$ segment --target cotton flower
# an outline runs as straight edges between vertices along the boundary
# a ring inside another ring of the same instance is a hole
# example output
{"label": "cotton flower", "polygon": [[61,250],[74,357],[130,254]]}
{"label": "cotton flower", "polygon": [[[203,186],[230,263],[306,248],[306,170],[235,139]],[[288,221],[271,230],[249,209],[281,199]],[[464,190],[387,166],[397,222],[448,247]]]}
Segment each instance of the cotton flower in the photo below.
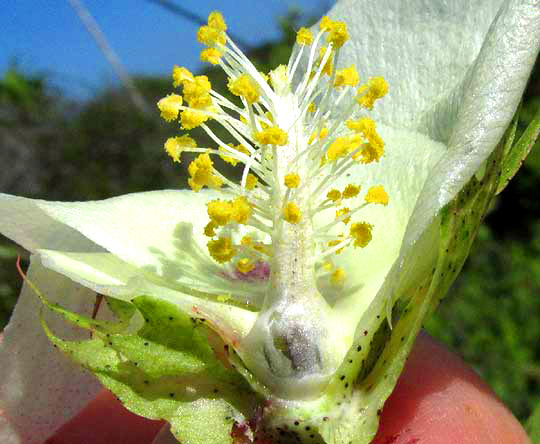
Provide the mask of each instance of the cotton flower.
{"label": "cotton flower", "polygon": [[[0,196],[0,231],[33,253],[29,276],[48,308],[93,331],[93,340],[77,344],[61,341],[62,330],[48,321],[43,325],[54,344],[95,373],[134,413],[170,421],[172,433],[183,442],[230,442],[231,427],[245,427],[247,437],[275,437],[277,429],[287,428],[287,439],[300,442],[369,443],[377,429],[377,413],[392,390],[423,319],[445,293],[465,259],[476,230],[493,194],[500,188],[499,176],[508,152],[498,146],[515,112],[540,44],[540,9],[537,1],[516,0],[485,2],[409,2],[406,9],[398,2],[341,1],[312,31],[301,29],[289,63],[262,75],[228,37],[223,16],[213,12],[197,38],[208,47],[203,58],[222,67],[229,77],[228,88],[238,100],[234,103],[213,89],[208,79],[175,66],[172,84],[179,89],[158,103],[165,120],[178,120],[184,132],[200,126],[217,145],[199,148],[187,134],[176,135],[165,144],[166,152],[178,163],[184,151],[198,154],[188,168],[191,190],[142,193],[95,202],[61,203]],[[72,414],[92,393],[76,394],[56,373],[78,374],[35,337],[38,326],[27,283],[3,344],[2,383],[2,404],[12,421],[0,437],[20,436],[27,443],[39,442],[57,426],[41,404],[35,411],[27,400],[36,380],[45,390],[65,393]],[[70,306],[94,292],[106,295],[118,321],[114,324],[83,318],[49,303],[48,298]],[[216,155],[244,168],[240,183],[230,180],[214,166]],[[223,346],[228,368],[215,358],[207,342],[210,331]],[[228,146],[212,130],[214,124],[223,126],[237,142]],[[37,359],[43,347],[49,355],[46,365]],[[248,426],[255,415],[261,420],[258,427]]]}

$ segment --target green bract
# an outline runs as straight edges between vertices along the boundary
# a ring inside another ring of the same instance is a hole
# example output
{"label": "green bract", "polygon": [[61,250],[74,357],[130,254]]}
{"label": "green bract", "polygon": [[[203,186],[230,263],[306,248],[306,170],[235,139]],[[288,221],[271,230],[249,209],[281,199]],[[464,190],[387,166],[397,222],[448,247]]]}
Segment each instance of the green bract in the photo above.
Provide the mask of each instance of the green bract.
{"label": "green bract", "polygon": [[[263,176],[254,192],[248,185],[247,167],[240,187],[215,174],[207,150],[195,147],[190,138],[170,138],[165,149],[178,161],[182,150],[203,152],[189,169],[191,188],[227,185],[219,190],[150,192],[123,196],[97,202],[60,203],[0,195],[0,232],[33,253],[28,278],[0,349],[1,407],[11,421],[0,430],[2,442],[40,443],[96,394],[97,382],[52,348],[51,343],[98,377],[131,411],[149,418],[167,420],[180,443],[233,443],[233,434],[269,438],[282,443],[367,444],[373,439],[384,402],[393,389],[423,321],[443,297],[461,269],[478,228],[492,200],[515,173],[538,135],[539,117],[517,142],[512,120],[540,46],[540,7],[538,0],[409,2],[342,0],[329,12],[332,20],[344,19],[348,26],[323,19],[323,27],[331,26],[327,42],[340,48],[333,59],[339,69],[355,64],[363,80],[380,92],[388,81],[390,93],[374,105],[372,114],[385,149],[362,159],[362,168],[352,168],[353,138],[329,148],[346,132],[344,121],[354,116],[342,90],[332,91],[333,76],[319,84],[330,50],[314,64],[315,50],[306,58],[297,46],[289,66],[272,70],[270,85],[238,52],[230,66],[230,91],[241,98],[244,108],[231,105],[246,121],[236,127],[220,112],[231,102],[210,93],[205,80],[177,70],[174,82],[184,83],[184,98],[174,95],[159,101],[162,114],[169,120],[181,117],[183,127],[203,125],[208,113],[251,147],[225,149],[225,154]],[[385,192],[367,205],[357,204],[364,225],[343,229],[329,200],[315,201],[326,180],[340,191],[350,184]],[[213,14],[198,38],[224,51],[225,23]],[[239,256],[246,235],[252,244],[274,253],[265,261]],[[105,296],[108,308],[97,321],[90,316],[96,292]],[[327,139],[307,142],[314,129],[321,133],[323,124],[329,128]],[[306,114],[312,87],[318,102],[313,119]],[[323,239],[349,246],[341,253],[329,252]],[[294,173],[301,184],[281,189],[287,174]],[[323,155],[297,161],[296,157],[315,148]],[[310,33],[303,29],[300,44],[310,45]],[[211,50],[204,57],[215,62],[223,55]],[[220,229],[220,238],[208,241],[208,231]],[[366,110],[372,108],[365,95],[358,101]],[[324,272],[329,255],[335,275]],[[258,100],[273,117],[265,121]],[[336,164],[351,159],[340,175]],[[343,82],[355,83],[352,70]],[[211,212],[215,227],[207,226]],[[236,268],[227,262],[239,258]]]}

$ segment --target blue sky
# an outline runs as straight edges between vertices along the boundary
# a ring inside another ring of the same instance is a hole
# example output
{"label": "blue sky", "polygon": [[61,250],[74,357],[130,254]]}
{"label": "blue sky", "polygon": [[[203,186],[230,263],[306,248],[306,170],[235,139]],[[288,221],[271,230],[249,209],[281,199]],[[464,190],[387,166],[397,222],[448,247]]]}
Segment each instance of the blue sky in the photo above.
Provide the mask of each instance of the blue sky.
{"label": "blue sky", "polygon": [[[25,72],[46,74],[52,83],[75,97],[88,97],[101,87],[116,81],[113,71],[69,4],[67,0],[26,0],[10,2],[9,8],[3,8],[0,18],[0,75],[14,59]],[[130,73],[157,74],[168,74],[175,63],[194,69],[201,65],[197,57],[202,47],[196,40],[196,25],[170,13],[153,2],[146,0],[83,0],[86,5],[106,35],[110,43]],[[177,4],[205,18],[210,11],[218,9],[223,12],[231,31],[253,45],[279,38],[278,18],[286,14],[289,8],[297,5],[305,15],[313,15],[326,10],[335,0],[171,0]]]}

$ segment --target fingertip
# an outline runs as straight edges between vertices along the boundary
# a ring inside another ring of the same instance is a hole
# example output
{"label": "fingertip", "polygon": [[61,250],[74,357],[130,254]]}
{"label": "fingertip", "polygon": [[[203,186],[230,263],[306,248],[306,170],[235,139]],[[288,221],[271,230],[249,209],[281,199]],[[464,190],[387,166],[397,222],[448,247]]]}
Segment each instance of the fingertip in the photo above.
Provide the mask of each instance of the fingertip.
{"label": "fingertip", "polygon": [[458,357],[426,334],[420,334],[394,392],[385,404],[381,418],[381,424],[374,444],[407,444],[427,442],[431,444],[527,444],[531,442],[519,423],[475,372]]}
{"label": "fingertip", "polygon": [[107,444],[113,443],[118,444],[150,444],[162,426],[163,421],[152,421],[129,412],[123,406],[111,392],[104,390],[75,417],[60,428],[45,444],[71,444],[76,443]]}

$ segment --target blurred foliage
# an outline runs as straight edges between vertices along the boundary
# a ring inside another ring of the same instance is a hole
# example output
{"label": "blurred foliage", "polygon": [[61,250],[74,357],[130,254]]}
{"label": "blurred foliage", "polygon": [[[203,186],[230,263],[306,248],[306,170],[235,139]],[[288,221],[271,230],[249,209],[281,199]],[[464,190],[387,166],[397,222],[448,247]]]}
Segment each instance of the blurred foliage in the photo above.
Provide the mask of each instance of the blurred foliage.
{"label": "blurred foliage", "polygon": [[[125,193],[186,186],[188,155],[180,165],[172,163],[162,149],[163,142],[176,131],[174,125],[163,123],[157,113],[149,115],[139,113],[121,89],[109,88],[87,103],[74,103],[50,88],[44,76],[23,74],[14,64],[0,81],[0,165],[11,165],[0,175],[0,191],[14,194],[58,200],[99,199]],[[537,197],[540,181],[540,148],[538,142],[517,177],[500,196],[480,232],[468,262],[454,287],[433,318],[427,322],[426,328],[460,354],[482,375],[520,419],[525,419],[540,400],[540,240],[540,201]],[[14,265],[17,254],[25,254],[23,250],[0,237],[0,329],[6,324],[21,282]],[[292,13],[281,22],[284,36],[281,40],[250,50],[249,56],[261,71],[267,72],[276,65],[287,62],[300,20],[300,14]],[[135,77],[136,86],[150,105],[172,91],[171,78]],[[524,129],[540,105],[540,67],[538,63],[525,96],[520,118],[520,130]],[[226,80],[219,70],[211,68],[204,71],[218,91],[226,91]],[[211,140],[201,131],[192,131],[200,146],[213,146]],[[218,159],[217,163],[230,175],[240,174]],[[228,137],[216,127],[216,133],[226,141]]]}
{"label": "blurred foliage", "polygon": [[497,240],[488,226],[482,226],[465,268],[447,297],[435,314],[426,324],[426,329],[460,354],[490,385],[512,411],[523,420],[540,400],[540,323],[538,319],[540,310],[540,220],[531,227],[532,237],[528,242],[518,242],[511,239]]}

